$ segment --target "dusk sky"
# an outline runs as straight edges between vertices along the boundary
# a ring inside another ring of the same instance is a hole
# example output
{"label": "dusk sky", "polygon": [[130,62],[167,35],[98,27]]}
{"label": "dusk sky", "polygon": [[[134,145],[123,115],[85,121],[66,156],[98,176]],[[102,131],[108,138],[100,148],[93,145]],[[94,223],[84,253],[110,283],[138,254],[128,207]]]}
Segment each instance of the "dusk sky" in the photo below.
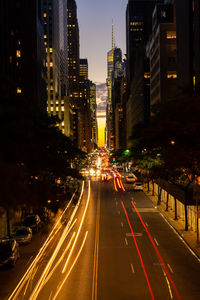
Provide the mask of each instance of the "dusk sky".
{"label": "dusk sky", "polygon": [[97,95],[98,115],[102,116],[98,118],[99,134],[99,146],[103,144],[104,137],[105,117],[105,104],[107,92],[105,83],[107,75],[107,52],[112,48],[112,19],[114,24],[114,37],[115,45],[121,49],[124,55],[126,50],[125,42],[126,44],[125,29],[125,13],[128,0],[76,0],[77,6],[79,27],[80,31],[80,58],[88,58],[89,75],[89,79],[97,84]]}

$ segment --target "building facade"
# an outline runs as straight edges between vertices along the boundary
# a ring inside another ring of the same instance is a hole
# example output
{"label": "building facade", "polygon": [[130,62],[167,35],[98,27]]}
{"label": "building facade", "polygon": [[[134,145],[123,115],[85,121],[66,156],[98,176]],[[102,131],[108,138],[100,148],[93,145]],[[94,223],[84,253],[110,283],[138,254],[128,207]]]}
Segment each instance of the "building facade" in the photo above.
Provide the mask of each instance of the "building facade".
{"label": "building facade", "polygon": [[152,108],[155,103],[165,103],[171,100],[173,100],[176,94],[177,80],[177,68],[176,63],[177,59],[176,50],[176,24],[174,18],[174,9],[173,4],[157,4],[153,12],[152,19],[153,24],[152,31],[152,35],[148,43],[146,48],[147,52],[150,62],[150,103]]}

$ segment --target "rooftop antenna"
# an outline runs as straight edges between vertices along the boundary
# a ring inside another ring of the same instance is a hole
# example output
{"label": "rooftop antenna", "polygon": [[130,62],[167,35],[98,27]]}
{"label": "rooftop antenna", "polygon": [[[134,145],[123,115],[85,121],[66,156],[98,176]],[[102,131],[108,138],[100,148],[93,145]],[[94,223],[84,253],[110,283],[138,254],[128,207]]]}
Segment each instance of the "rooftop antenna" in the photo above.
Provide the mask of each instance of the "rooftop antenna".
{"label": "rooftop antenna", "polygon": [[113,18],[112,21],[112,51],[114,48],[114,29]]}

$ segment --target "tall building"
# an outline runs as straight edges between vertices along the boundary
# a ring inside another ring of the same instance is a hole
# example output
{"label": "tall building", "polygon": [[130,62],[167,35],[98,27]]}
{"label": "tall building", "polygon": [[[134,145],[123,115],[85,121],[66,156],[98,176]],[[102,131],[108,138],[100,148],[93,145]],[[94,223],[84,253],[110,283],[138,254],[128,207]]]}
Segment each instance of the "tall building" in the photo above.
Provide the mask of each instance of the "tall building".
{"label": "tall building", "polygon": [[67,26],[67,12],[66,1],[62,0],[42,0],[42,20],[44,31],[44,45],[46,49],[46,59],[47,81],[47,110],[49,114],[53,115],[57,115],[61,121],[59,126],[63,134],[70,136],[70,128],[69,124],[70,120],[70,110],[68,101],[67,96]]}
{"label": "tall building", "polygon": [[112,94],[114,79],[121,75],[122,69],[122,53],[120,48],[114,47],[113,42],[113,32],[112,34],[112,48],[107,54],[107,97],[106,118],[106,123],[107,135],[106,133],[107,139],[107,147],[111,150],[115,149],[114,148],[114,120],[113,101],[113,94]]}
{"label": "tall building", "polygon": [[67,0],[67,73],[68,81],[67,92],[68,96],[71,106],[73,113],[72,123],[73,127],[73,140],[75,145],[82,150],[87,152],[91,151],[92,147],[91,136],[92,132],[91,125],[90,94],[90,86],[88,78],[88,66],[87,59],[80,59],[79,52],[79,29],[77,15],[77,6],[75,0]]}
{"label": "tall building", "polygon": [[98,144],[98,129],[97,124],[96,107],[97,109],[96,100],[96,84],[94,84],[91,80],[90,83],[90,103],[91,117],[92,135],[92,143],[94,146]]}
{"label": "tall building", "polygon": [[67,88],[67,92],[72,109],[73,113],[72,118],[72,134],[74,143],[78,148],[78,124],[79,118],[78,114],[79,110],[79,105],[81,101],[81,96],[79,89],[79,79],[80,75],[79,68],[79,28],[77,16],[77,6],[75,0],[67,0],[67,81],[68,85]]}
{"label": "tall building", "polygon": [[156,103],[165,103],[171,100],[173,100],[176,94],[177,78],[176,55],[176,26],[174,18],[174,8],[173,4],[156,4],[152,17],[152,35],[146,47],[147,51],[147,55],[150,61],[150,102],[152,107]]}
{"label": "tall building", "polygon": [[176,0],[176,29],[177,51],[177,78],[178,82],[179,94],[184,95],[191,94],[195,90],[199,92],[200,88],[200,30],[200,18],[199,14],[200,8],[200,0]]}
{"label": "tall building", "polygon": [[152,30],[152,13],[156,3],[164,1],[150,0],[129,0],[127,5],[126,14],[126,40],[127,62],[127,96],[126,111],[127,127],[127,146],[131,148],[131,138],[134,126],[139,123],[147,123],[149,120],[149,104],[150,100],[149,93],[149,64],[147,58],[146,59],[145,47]]}
{"label": "tall building", "polygon": [[6,82],[9,86],[5,92],[14,95],[18,94],[22,96],[30,102],[30,104],[36,105],[42,109],[46,110],[46,83],[45,60],[44,35],[42,24],[41,15],[40,1],[31,1],[30,3],[25,0],[13,1],[2,0],[0,3],[0,71],[1,83]]}

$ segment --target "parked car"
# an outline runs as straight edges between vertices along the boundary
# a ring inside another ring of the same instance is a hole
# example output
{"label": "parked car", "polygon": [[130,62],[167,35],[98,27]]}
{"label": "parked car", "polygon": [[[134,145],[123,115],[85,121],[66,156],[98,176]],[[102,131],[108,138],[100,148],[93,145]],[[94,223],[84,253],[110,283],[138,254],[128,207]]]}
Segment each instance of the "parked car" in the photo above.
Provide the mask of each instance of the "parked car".
{"label": "parked car", "polygon": [[7,266],[14,267],[17,260],[20,256],[19,248],[19,244],[13,239],[4,239],[0,241],[0,267]]}
{"label": "parked car", "polygon": [[126,177],[125,175],[125,179],[126,183],[134,183],[137,179],[137,177],[132,173],[128,174]]}
{"label": "parked car", "polygon": [[17,228],[13,237],[19,244],[23,244],[30,243],[32,239],[32,229],[30,227],[26,227],[25,226]]}
{"label": "parked car", "polygon": [[34,215],[29,215],[25,217],[24,222],[23,221],[24,226],[29,227],[33,230],[33,231],[38,232],[38,231],[41,227],[41,221],[40,217],[36,214]]}
{"label": "parked car", "polygon": [[134,190],[143,191],[143,186],[142,182],[137,181],[133,184],[133,188]]}

